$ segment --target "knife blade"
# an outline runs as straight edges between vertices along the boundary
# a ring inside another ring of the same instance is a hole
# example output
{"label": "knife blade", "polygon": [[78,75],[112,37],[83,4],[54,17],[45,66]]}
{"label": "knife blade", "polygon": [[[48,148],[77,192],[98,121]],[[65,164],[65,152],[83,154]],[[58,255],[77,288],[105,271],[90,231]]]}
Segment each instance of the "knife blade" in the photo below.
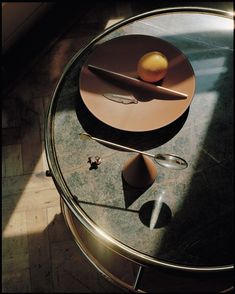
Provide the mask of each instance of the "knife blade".
{"label": "knife blade", "polygon": [[104,93],[103,96],[112,101],[124,104],[137,104],[138,102],[138,100],[133,97],[125,95],[116,94],[110,93]]}
{"label": "knife blade", "polygon": [[188,95],[171,89],[160,86],[157,86],[153,84],[131,77],[115,72],[105,69],[89,64],[88,69],[92,71],[94,73],[107,78],[110,78],[119,82],[144,90],[152,92],[154,92],[160,95],[158,99],[171,99],[175,100],[180,99],[187,99]]}

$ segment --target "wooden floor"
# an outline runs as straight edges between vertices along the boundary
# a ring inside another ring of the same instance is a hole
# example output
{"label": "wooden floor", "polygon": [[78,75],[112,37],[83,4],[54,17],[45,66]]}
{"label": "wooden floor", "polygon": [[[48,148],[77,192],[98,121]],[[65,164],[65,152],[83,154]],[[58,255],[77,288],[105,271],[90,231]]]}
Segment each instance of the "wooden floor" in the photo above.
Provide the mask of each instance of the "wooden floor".
{"label": "wooden floor", "polygon": [[[45,115],[55,87],[66,64],[73,55],[106,27],[123,18],[157,8],[156,1],[97,1],[79,13],[78,19],[73,16],[65,25],[63,30],[55,33],[39,53],[35,55],[19,69],[17,67],[17,77],[7,72],[8,67],[2,69],[8,76],[2,103],[2,230],[2,292],[23,293],[54,293],[58,292],[65,293],[73,292],[80,293],[118,293],[122,291],[104,278],[84,257],[74,242],[61,214],[58,193],[50,177],[46,177],[45,173],[48,168],[44,148],[44,125]],[[20,56],[16,56],[20,65]],[[14,68],[13,64],[8,64]]]}
{"label": "wooden floor", "polygon": [[45,115],[57,82],[66,64],[74,54],[107,26],[125,17],[133,15],[132,7],[130,1],[116,2],[112,7],[101,0],[100,4],[93,7],[84,8],[84,15],[80,15],[80,19],[70,19],[67,24],[69,28],[62,36],[57,31],[50,43],[45,48],[40,57],[33,56],[27,66],[27,71],[24,67],[19,73],[16,81],[10,82],[2,104],[2,192],[3,196],[2,205],[2,217],[3,243],[2,254],[3,264],[2,279],[3,283],[2,292],[27,293],[37,293],[58,292],[65,293],[73,292],[80,293],[110,293],[121,292],[121,290],[110,283],[87,261],[74,242],[61,213],[58,193],[51,178],[46,177],[45,173],[48,168],[44,148],[44,125]]}

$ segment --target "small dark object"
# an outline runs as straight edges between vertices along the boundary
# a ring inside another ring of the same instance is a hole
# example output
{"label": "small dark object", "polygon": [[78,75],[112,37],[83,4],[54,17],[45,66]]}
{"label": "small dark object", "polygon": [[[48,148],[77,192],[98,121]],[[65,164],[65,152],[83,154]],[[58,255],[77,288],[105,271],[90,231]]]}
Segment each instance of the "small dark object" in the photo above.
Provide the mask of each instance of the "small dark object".
{"label": "small dark object", "polygon": [[95,156],[94,158],[90,156],[89,158],[88,156],[88,163],[90,163],[90,168],[89,168],[90,170],[95,169],[96,169],[99,167],[97,166],[101,164],[101,158],[99,156]]}
{"label": "small dark object", "polygon": [[51,177],[52,175],[51,171],[50,170],[46,170],[46,175],[47,177]]}

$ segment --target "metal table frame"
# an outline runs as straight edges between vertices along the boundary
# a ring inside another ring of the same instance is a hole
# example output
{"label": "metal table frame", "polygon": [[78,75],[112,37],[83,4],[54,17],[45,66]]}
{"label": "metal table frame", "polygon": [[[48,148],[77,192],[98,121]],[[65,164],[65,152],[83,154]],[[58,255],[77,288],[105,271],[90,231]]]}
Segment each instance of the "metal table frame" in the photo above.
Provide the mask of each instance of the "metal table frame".
{"label": "metal table frame", "polygon": [[[53,114],[56,108],[57,96],[58,91],[61,89],[65,75],[74,63],[97,42],[105,36],[117,29],[127,24],[145,17],[161,15],[163,14],[181,12],[203,13],[227,17],[232,19],[232,15],[231,13],[215,9],[195,7],[180,7],[176,8],[171,8],[155,10],[138,15],[124,20],[110,27],[91,41],[88,45],[75,54],[66,66],[59,80],[55,90],[47,113],[44,133],[46,154],[49,168],[47,175],[52,177],[57,188],[61,196],[61,207],[66,221],[71,231],[71,225],[66,210],[67,208],[81,224],[89,232],[98,239],[110,249],[116,253],[137,264],[139,268],[134,284],[129,288],[135,290],[136,290],[144,267],[150,266],[163,268],[167,270],[178,271],[201,274],[202,273],[212,273],[225,272],[233,270],[233,265],[206,267],[183,266],[179,264],[173,264],[155,259],[152,257],[136,251],[126,245],[111,237],[99,228],[84,212],[78,205],[65,181],[56,157],[53,128],[54,123]],[[90,261],[97,267],[96,265],[83,246],[78,244],[79,246]],[[107,276],[107,274],[99,267],[97,268]],[[76,234],[72,232],[76,241]],[[124,284],[120,286],[127,287]]]}

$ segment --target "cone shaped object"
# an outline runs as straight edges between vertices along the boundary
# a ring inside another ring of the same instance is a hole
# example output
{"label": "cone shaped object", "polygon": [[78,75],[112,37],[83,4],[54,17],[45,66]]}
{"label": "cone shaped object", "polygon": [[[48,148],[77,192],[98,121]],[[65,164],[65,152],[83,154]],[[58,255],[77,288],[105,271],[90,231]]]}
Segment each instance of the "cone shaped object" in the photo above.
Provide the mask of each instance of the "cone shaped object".
{"label": "cone shaped object", "polygon": [[139,154],[134,157],[133,157],[126,162],[123,168],[122,173],[124,180],[130,185],[137,188],[144,188],[149,186],[154,182],[157,175],[157,171],[156,166],[151,159],[147,158],[149,157]]}

